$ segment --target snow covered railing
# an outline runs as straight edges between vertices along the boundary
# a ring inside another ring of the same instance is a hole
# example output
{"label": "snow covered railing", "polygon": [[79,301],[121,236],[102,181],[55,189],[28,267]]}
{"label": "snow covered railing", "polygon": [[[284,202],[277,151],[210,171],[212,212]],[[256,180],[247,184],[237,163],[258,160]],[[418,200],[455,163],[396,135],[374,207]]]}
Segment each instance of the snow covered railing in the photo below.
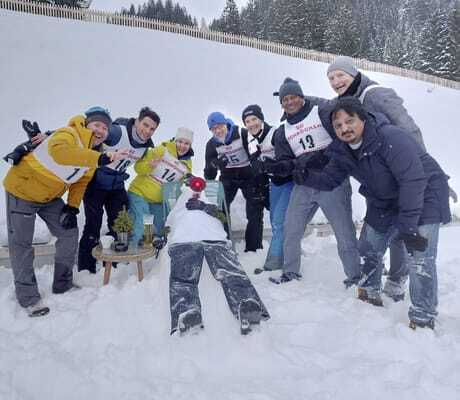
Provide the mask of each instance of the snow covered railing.
{"label": "snow covered railing", "polygon": [[[150,29],[190,36],[195,38],[248,47],[280,55],[328,63],[334,59],[336,55],[282,44],[239,35],[207,30],[158,20],[135,16],[87,9],[80,9],[21,0],[0,0],[0,8],[18,12],[23,12],[59,18],[79,20],[89,22],[119,25],[136,28]],[[432,83],[441,86],[460,90],[460,82],[453,81],[419,72],[385,64],[377,63],[362,59],[355,59],[357,66],[362,69],[370,71],[386,73]]]}

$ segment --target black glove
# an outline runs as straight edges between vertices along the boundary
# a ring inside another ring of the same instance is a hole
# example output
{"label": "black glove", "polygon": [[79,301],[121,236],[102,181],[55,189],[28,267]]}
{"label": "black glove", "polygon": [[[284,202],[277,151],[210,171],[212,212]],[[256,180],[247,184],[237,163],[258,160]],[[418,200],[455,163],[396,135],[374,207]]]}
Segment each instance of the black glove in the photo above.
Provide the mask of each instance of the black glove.
{"label": "black glove", "polygon": [[250,160],[251,167],[253,171],[254,174],[257,175],[266,174],[267,172],[265,169],[265,163],[259,159],[253,159],[255,160]]}
{"label": "black glove", "polygon": [[22,120],[22,126],[24,130],[27,134],[29,138],[30,139],[31,139],[41,132],[41,131],[37,122],[35,120],[33,123],[30,121],[26,120]]}
{"label": "black glove", "polygon": [[215,159],[211,161],[211,163],[215,168],[222,169],[226,167],[229,161],[226,155],[225,154],[221,154]]}
{"label": "black glove", "polygon": [[62,227],[67,230],[76,228],[77,226],[77,217],[76,217],[79,213],[79,209],[68,205],[65,205],[62,210],[59,219],[59,221]]}
{"label": "black glove", "polygon": [[216,205],[206,203],[196,198],[191,198],[187,201],[186,206],[187,210],[199,210],[203,211],[207,214],[220,220],[224,222],[225,218],[225,214],[221,211],[220,211]]}
{"label": "black glove", "polygon": [[189,210],[204,210],[206,203],[196,198],[190,198],[187,202],[186,204],[186,208]]}
{"label": "black glove", "polygon": [[416,251],[422,252],[426,250],[428,244],[428,240],[417,232],[415,233],[406,233],[400,234],[400,237],[404,242],[409,253],[412,254]]}
{"label": "black glove", "polygon": [[155,236],[153,239],[152,243],[153,247],[159,251],[160,250],[165,246],[167,242],[167,238],[164,236]]}
{"label": "black glove", "polygon": [[304,167],[297,165],[294,169],[292,173],[293,178],[294,182],[298,185],[305,185],[308,177],[308,169]]}
{"label": "black glove", "polygon": [[264,162],[264,167],[266,172],[276,175],[285,177],[291,175],[294,168],[295,164],[294,160],[290,160],[278,161],[268,158],[266,158]]}

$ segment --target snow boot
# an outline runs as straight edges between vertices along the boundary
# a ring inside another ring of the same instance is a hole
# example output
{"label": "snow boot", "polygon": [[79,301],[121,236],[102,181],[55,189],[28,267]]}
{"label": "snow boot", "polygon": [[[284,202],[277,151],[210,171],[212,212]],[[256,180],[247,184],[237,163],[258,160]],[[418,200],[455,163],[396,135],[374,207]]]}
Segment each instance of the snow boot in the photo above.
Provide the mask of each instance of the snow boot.
{"label": "snow boot", "polygon": [[401,282],[397,282],[387,278],[385,284],[384,283],[383,293],[387,296],[391,298],[395,302],[396,302],[404,300],[405,294],[405,285],[406,279],[402,279]]}
{"label": "snow boot", "polygon": [[202,323],[202,317],[199,311],[195,309],[192,309],[180,314],[178,322],[179,332],[180,336],[190,333],[198,333],[204,327]]}
{"label": "snow boot", "polygon": [[302,275],[298,273],[292,272],[285,272],[287,273],[282,273],[280,277],[277,278],[271,277],[269,279],[272,283],[279,284],[285,283],[289,282],[293,280],[300,280],[302,277]]}
{"label": "snow boot", "polygon": [[37,317],[44,316],[48,314],[50,310],[49,307],[45,306],[41,299],[38,302],[33,305],[26,307],[26,311],[29,317]]}
{"label": "snow boot", "polygon": [[428,328],[434,330],[435,326],[435,320],[433,319],[424,322],[411,320],[409,324],[409,327],[414,330],[415,330],[418,328]]}
{"label": "snow boot", "polygon": [[259,325],[262,318],[262,311],[260,303],[254,299],[250,298],[241,301],[239,307],[239,317],[241,333],[242,335],[246,335],[252,331],[254,325]]}
{"label": "snow boot", "polygon": [[360,300],[379,307],[383,307],[383,302],[379,293],[377,293],[374,295],[369,296],[369,294],[367,290],[363,288],[358,288],[358,299]]}

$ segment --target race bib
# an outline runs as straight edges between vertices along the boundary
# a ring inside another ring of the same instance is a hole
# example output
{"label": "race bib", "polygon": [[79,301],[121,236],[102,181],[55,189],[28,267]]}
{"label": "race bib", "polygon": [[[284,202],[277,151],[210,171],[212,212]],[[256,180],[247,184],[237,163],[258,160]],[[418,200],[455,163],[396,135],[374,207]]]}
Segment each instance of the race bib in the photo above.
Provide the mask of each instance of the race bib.
{"label": "race bib", "polygon": [[[53,135],[49,136],[33,150],[33,154],[37,161],[45,167],[49,171],[66,184],[70,185],[76,182],[83,177],[83,176],[89,169],[88,167],[74,166],[64,165],[56,163],[54,159],[50,155],[48,149],[49,140]],[[79,144],[83,149],[83,145],[78,136]]]}
{"label": "race bib", "polygon": [[326,148],[332,141],[332,139],[328,133],[324,128],[318,115],[318,108],[316,105],[306,118],[296,124],[292,125],[287,122],[285,124],[285,132],[286,138],[295,156],[298,157],[304,154],[317,151]]}
{"label": "race bib", "polygon": [[114,151],[128,148],[130,152],[128,158],[110,163],[106,167],[119,172],[125,172],[127,168],[138,160],[145,154],[146,148],[134,148],[131,144],[129,140],[129,136],[125,125],[119,125],[122,132],[120,140],[116,145],[110,146],[104,145],[104,151]]}
{"label": "race bib", "polygon": [[161,184],[169,182],[174,182],[180,180],[188,171],[186,165],[174,157],[166,150],[160,162],[154,170],[150,175],[152,179]]}
{"label": "race bib", "polygon": [[217,147],[217,151],[218,155],[224,155],[227,157],[228,161],[226,168],[237,168],[244,167],[249,165],[249,159],[247,154],[243,146],[241,138],[234,141],[228,145],[224,145]]}

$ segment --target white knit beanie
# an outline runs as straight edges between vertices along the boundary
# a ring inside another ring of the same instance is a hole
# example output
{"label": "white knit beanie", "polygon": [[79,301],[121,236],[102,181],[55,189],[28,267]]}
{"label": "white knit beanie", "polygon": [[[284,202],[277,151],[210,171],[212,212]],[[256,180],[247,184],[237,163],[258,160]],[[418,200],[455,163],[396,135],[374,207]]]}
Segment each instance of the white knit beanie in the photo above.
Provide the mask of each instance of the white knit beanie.
{"label": "white knit beanie", "polygon": [[193,135],[194,135],[193,131],[187,128],[183,127],[179,127],[176,132],[175,138],[176,140],[180,139],[184,139],[190,141],[191,144],[193,141]]}

